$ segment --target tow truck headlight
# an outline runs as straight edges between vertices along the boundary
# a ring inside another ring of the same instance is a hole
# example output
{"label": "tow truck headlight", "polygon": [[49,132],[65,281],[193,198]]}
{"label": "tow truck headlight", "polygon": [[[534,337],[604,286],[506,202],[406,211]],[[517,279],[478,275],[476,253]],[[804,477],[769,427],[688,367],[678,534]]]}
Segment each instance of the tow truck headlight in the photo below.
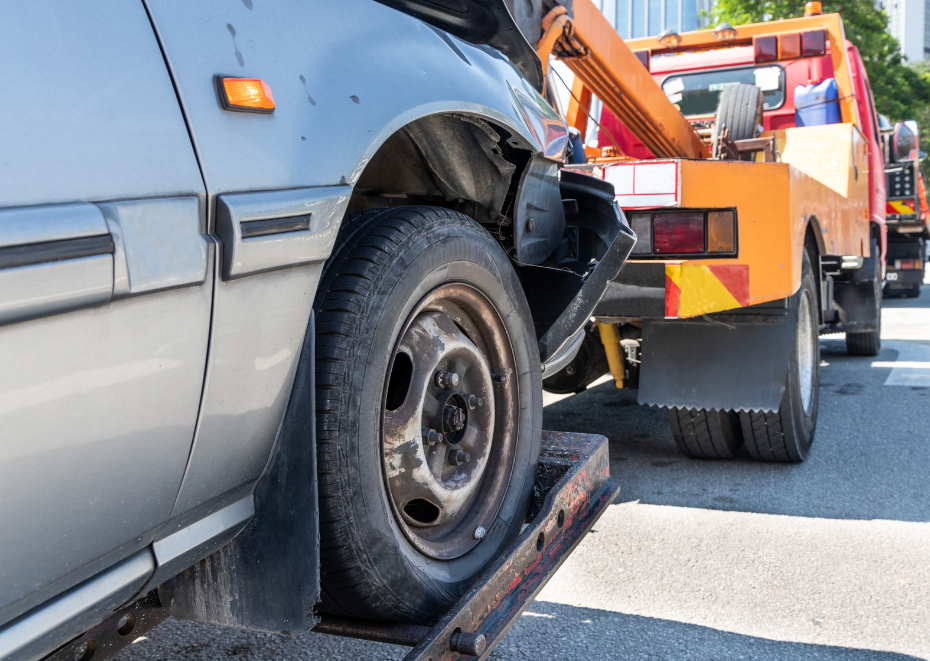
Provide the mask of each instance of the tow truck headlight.
{"label": "tow truck headlight", "polygon": [[715,210],[637,211],[629,213],[630,225],[637,236],[637,242],[631,254],[638,256],[679,256],[698,257],[736,256],[737,248],[736,213],[733,209]]}

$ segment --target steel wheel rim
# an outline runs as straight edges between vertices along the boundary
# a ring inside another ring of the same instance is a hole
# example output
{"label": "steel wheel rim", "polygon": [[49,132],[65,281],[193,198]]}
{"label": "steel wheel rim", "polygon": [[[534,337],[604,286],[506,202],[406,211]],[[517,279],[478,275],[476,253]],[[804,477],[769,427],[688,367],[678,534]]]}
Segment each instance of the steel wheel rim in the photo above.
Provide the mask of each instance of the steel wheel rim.
{"label": "steel wheel rim", "polygon": [[814,382],[814,337],[812,329],[812,307],[810,295],[807,291],[804,291],[800,301],[798,319],[798,331],[797,356],[800,390],[802,406],[806,415],[810,414],[813,400]]}
{"label": "steel wheel rim", "polygon": [[490,300],[480,290],[462,283],[442,284],[424,297],[409,315],[392,352],[382,397],[381,442],[383,475],[395,520],[407,538],[423,555],[448,561],[469,552],[488,534],[505,498],[513,468],[517,431],[518,387],[513,349],[505,325]]}

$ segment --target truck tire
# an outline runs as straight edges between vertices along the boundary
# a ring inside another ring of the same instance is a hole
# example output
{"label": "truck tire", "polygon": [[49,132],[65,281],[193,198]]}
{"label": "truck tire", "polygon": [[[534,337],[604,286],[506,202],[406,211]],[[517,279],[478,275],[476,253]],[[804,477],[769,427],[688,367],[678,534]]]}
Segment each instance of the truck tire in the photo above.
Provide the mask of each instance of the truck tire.
{"label": "truck tire", "polygon": [[905,297],[910,298],[919,298],[921,291],[921,283],[912,283],[904,292]]}
{"label": "truck tire", "polygon": [[[881,272],[881,261],[877,258],[872,260],[875,265],[875,272],[872,284],[874,291],[877,320],[877,328],[873,330],[846,332],[846,345],[848,354],[856,356],[875,356],[879,354],[881,346],[880,334],[881,330],[882,279]],[[878,247],[876,242],[873,238],[871,246],[872,255],[877,254]]]}
{"label": "truck tire", "polygon": [[316,393],[322,611],[373,620],[429,624],[436,620],[520,531],[532,492],[540,449],[542,403],[540,358],[528,304],[508,257],[489,233],[465,215],[441,208],[411,205],[351,213],[344,219],[337,250],[325,267],[316,299]]}
{"label": "truck tire", "polygon": [[733,411],[718,410],[669,408],[667,412],[673,436],[679,450],[688,457],[700,459],[732,459],[737,456],[743,444],[743,439],[738,415]]}
{"label": "truck tire", "polygon": [[730,139],[734,141],[754,138],[758,137],[763,115],[763,94],[761,89],[755,85],[743,84],[733,84],[724,87],[719,98],[714,131],[714,138],[725,127],[729,129]]}
{"label": "truck tire", "polygon": [[752,459],[775,462],[801,462],[808,456],[815,432],[819,405],[819,373],[820,359],[817,282],[814,277],[810,254],[805,250],[803,254],[801,288],[792,298],[792,307],[798,320],[794,327],[794,346],[790,354],[785,390],[778,410],[773,412],[753,411],[739,413],[746,448]]}

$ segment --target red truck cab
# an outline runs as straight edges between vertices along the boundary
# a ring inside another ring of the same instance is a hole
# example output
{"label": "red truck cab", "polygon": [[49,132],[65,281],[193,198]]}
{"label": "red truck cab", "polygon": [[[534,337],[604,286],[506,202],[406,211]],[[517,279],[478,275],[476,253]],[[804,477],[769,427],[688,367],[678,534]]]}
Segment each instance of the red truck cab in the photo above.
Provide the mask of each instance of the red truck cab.
{"label": "red truck cab", "polygon": [[[739,45],[723,49],[662,53],[639,52],[656,82],[696,129],[709,140],[720,90],[728,83],[754,83],[763,88],[763,132],[796,127],[795,92],[798,86],[820,83],[834,76],[830,40],[825,38],[825,54],[785,61],[760,62],[756,45]],[[884,160],[876,110],[866,71],[857,47],[846,40],[847,63],[854,88],[855,106],[860,118],[860,129],[869,148],[869,219],[884,263],[887,246],[887,233],[885,221],[885,197]],[[601,110],[598,144],[602,147],[615,145],[625,154],[636,159],[651,159],[655,157],[632,132],[605,107]]]}

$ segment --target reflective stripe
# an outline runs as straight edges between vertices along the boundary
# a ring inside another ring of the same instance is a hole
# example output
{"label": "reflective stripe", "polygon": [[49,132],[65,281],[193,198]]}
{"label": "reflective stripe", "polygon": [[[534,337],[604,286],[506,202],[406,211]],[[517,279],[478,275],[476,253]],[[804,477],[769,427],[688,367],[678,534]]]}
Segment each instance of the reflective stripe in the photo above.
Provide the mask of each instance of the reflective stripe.
{"label": "reflective stripe", "polygon": [[695,263],[666,263],[666,297],[665,314],[666,318],[685,318],[747,306],[749,302],[749,267],[745,265],[706,265]]}
{"label": "reflective stripe", "polygon": [[901,201],[886,201],[886,213],[897,214],[911,214],[915,213],[914,208],[906,203]]}

